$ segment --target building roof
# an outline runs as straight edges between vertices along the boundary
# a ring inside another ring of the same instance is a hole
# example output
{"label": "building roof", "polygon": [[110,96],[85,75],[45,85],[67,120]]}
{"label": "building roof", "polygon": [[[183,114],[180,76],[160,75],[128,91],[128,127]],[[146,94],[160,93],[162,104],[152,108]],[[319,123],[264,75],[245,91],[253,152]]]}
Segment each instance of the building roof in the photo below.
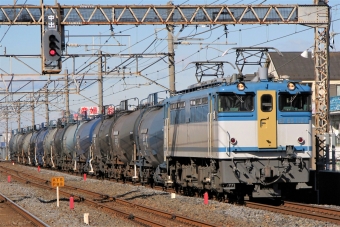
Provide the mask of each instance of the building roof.
{"label": "building roof", "polygon": [[[301,52],[282,52],[283,56],[281,56],[275,52],[271,52],[269,53],[272,63],[273,63],[277,73],[280,76],[284,75],[288,75],[290,79],[295,80],[300,80],[304,81],[309,80],[315,80],[314,67],[314,58],[311,58],[311,53],[308,52],[309,58],[305,58],[301,57]],[[330,52],[330,80],[340,80],[340,52]]]}

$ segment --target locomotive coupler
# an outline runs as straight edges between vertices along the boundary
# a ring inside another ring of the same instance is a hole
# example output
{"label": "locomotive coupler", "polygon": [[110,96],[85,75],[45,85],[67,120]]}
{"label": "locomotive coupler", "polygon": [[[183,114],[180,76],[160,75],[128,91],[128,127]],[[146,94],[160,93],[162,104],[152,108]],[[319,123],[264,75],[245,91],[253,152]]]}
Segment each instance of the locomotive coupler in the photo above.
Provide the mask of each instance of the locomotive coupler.
{"label": "locomotive coupler", "polygon": [[286,148],[286,154],[289,155],[293,155],[294,153],[294,146],[292,145],[287,145]]}

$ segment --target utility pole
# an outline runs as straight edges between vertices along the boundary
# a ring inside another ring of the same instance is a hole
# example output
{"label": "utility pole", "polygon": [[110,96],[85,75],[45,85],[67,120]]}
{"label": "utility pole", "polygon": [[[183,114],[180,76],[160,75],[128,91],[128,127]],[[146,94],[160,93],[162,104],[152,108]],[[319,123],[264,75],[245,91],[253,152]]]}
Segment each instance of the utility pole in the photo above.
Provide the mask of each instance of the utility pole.
{"label": "utility pole", "polygon": [[35,121],[35,111],[34,113],[35,108],[34,101],[34,97],[32,93],[31,95],[31,106],[32,120],[32,132],[34,131]]}
{"label": "utility pole", "polygon": [[45,95],[45,99],[46,115],[46,125],[47,123],[46,127],[50,126],[49,125],[49,112],[48,97],[48,84],[46,84]]}
{"label": "utility pole", "polygon": [[70,122],[69,121],[70,112],[69,105],[69,95],[68,80],[68,71],[69,70],[65,69],[65,96],[66,114],[65,112],[66,118],[66,123]]}
{"label": "utility pole", "polygon": [[[316,133],[315,137],[316,153],[315,155],[316,163],[315,184],[317,193],[317,204],[319,204],[320,171],[326,169],[329,164],[329,135],[330,123],[329,112],[330,108],[329,97],[330,77],[329,66],[329,39],[330,17],[330,8],[328,7],[325,13],[316,15],[320,18],[326,14],[327,23],[323,24],[318,24],[314,26],[314,51],[315,85],[315,127]],[[314,5],[327,5],[328,0],[314,0]]]}
{"label": "utility pole", "polygon": [[20,103],[18,103],[17,106],[18,122],[18,132],[20,132],[21,128],[21,114],[20,107]]}
{"label": "utility pole", "polygon": [[102,114],[103,108],[103,82],[102,69],[103,65],[102,58],[102,51],[99,51],[99,55],[98,70],[98,85],[99,101],[99,107],[98,113]]}
{"label": "utility pole", "polygon": [[[6,144],[6,160],[9,160],[9,137],[8,122],[8,107],[6,103],[6,115],[5,113],[6,119],[6,142],[5,140]],[[6,99],[7,101],[7,96]]]}
{"label": "utility pole", "polygon": [[[175,57],[174,46],[174,33],[173,35],[174,29],[174,25],[170,24],[169,23],[166,27],[168,31],[168,50],[169,58],[168,56],[169,72],[169,85],[170,93],[173,94],[174,94],[176,90],[175,85],[175,62],[174,55]],[[168,5],[173,5],[172,1],[170,1],[169,0]],[[172,16],[170,17],[173,17],[173,13]]]}
{"label": "utility pole", "polygon": [[[6,110],[5,114],[6,113],[5,115],[6,121],[6,148],[5,147],[6,151],[6,160],[9,160],[9,134],[10,134],[8,128],[9,124],[8,126],[8,105],[7,103],[8,99],[8,95],[5,96],[6,107],[5,112]],[[8,86],[6,86],[6,92],[8,92]]]}

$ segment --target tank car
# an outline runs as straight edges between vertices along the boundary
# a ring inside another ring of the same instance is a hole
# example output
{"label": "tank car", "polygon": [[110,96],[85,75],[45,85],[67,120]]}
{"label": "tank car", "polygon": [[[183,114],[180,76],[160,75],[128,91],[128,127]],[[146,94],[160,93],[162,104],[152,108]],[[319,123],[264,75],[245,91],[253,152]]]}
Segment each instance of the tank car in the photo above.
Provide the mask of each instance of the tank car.
{"label": "tank car", "polygon": [[93,170],[95,175],[110,178],[114,178],[114,165],[117,165],[115,156],[113,154],[112,144],[113,144],[112,136],[111,131],[112,133],[112,128],[117,118],[117,116],[113,111],[106,115],[101,117],[101,122],[97,126],[94,133],[93,138],[92,145],[93,149],[93,153],[91,157],[91,166]]}
{"label": "tank car", "polygon": [[18,135],[18,129],[14,129],[16,130],[12,130],[12,132],[10,133],[12,133],[9,143],[10,156],[13,161],[16,160],[18,160],[18,150],[16,148],[17,144],[16,146],[16,142]]}
{"label": "tank car", "polygon": [[87,171],[85,172],[93,173],[93,168],[91,162],[92,162],[93,152],[93,148],[92,144],[93,136],[95,130],[98,124],[102,122],[100,118],[95,118],[97,119],[89,120],[91,119],[84,121],[84,122],[80,127],[76,134],[76,143],[75,150],[73,155],[73,159],[75,164],[73,170],[78,172],[82,172]]}
{"label": "tank car", "polygon": [[31,133],[32,134],[30,138],[27,151],[28,165],[37,165],[35,156],[36,152],[36,145],[35,147],[37,137],[40,131],[41,126],[39,125],[41,124],[35,124]]}
{"label": "tank car", "polygon": [[30,160],[29,151],[30,147],[30,143],[33,133],[34,132],[32,127],[27,127],[24,139],[22,141],[22,163],[30,165],[31,164]]}
{"label": "tank car", "polygon": [[44,158],[44,148],[43,143],[44,145],[44,140],[49,131],[46,123],[42,123],[41,126],[42,126],[36,138],[35,149],[34,161],[35,165],[44,166],[45,161]]}
{"label": "tank car", "polygon": [[138,149],[138,157],[139,155],[138,165],[141,166],[140,171],[140,180],[143,184],[149,182],[159,184],[164,184],[164,181],[159,179],[162,175],[161,171],[165,166],[165,159],[163,150],[164,134],[163,128],[164,122],[164,111],[163,104],[158,104],[158,92],[153,94],[149,95],[148,99],[147,104],[142,110],[142,114],[141,115],[136,123],[135,133],[137,134],[136,141],[136,145]]}
{"label": "tank car", "polygon": [[52,144],[52,159],[56,169],[62,169],[62,165],[63,161],[62,157],[63,149],[63,138],[68,125],[73,124],[70,122],[74,122],[74,120],[70,118],[68,122],[66,118],[62,118],[57,120],[57,130],[54,137]]}
{"label": "tank car", "polygon": [[59,166],[62,170],[72,171],[76,168],[76,164],[75,160],[76,156],[75,157],[76,145],[76,134],[84,122],[82,121],[78,121],[76,122],[72,122],[66,126],[64,130],[65,130],[62,141],[61,151],[57,151],[59,155],[60,153],[61,159],[60,157],[61,162]]}
{"label": "tank car", "polygon": [[46,134],[43,140],[43,161],[44,159],[43,165],[44,167],[48,167],[55,168],[55,156],[56,150],[54,144],[55,135],[58,129],[57,128],[57,122],[52,120],[53,121],[50,121],[48,129]]}

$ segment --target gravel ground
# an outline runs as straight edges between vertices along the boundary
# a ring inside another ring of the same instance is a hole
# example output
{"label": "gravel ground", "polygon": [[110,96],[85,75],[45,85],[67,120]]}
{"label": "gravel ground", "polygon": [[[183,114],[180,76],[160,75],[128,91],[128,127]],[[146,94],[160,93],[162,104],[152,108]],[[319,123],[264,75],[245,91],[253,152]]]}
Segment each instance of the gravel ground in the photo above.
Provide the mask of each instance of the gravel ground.
{"label": "gravel ground", "polygon": [[[81,176],[75,176],[43,169],[38,173],[36,168],[16,165],[13,167],[17,170],[36,175],[47,180],[54,176],[64,176],[65,184],[72,186],[79,187],[112,196],[117,196],[130,201],[174,213],[175,214],[189,217],[197,219],[220,226],[253,226],[260,227],[278,226],[282,227],[301,226],[307,227],[322,226],[338,226],[333,224],[306,219],[264,211],[213,201],[209,201],[209,205],[204,205],[202,198],[187,197],[176,195],[176,199],[171,199],[170,194],[165,192],[153,190],[142,186],[134,186],[127,184],[122,184],[105,180],[87,179],[85,182]],[[69,201],[60,201],[60,207],[56,208],[56,202],[48,203],[43,203],[38,200],[49,201],[56,198],[55,192],[41,190],[27,184],[25,185],[17,182],[7,183],[7,176],[0,175],[0,191],[4,194],[12,199],[29,211],[51,226],[89,226],[83,223],[83,217],[84,213],[89,213],[90,226],[138,226],[138,224],[119,217],[114,217],[93,207],[87,206],[83,204],[75,203],[75,210],[69,210]]]}

